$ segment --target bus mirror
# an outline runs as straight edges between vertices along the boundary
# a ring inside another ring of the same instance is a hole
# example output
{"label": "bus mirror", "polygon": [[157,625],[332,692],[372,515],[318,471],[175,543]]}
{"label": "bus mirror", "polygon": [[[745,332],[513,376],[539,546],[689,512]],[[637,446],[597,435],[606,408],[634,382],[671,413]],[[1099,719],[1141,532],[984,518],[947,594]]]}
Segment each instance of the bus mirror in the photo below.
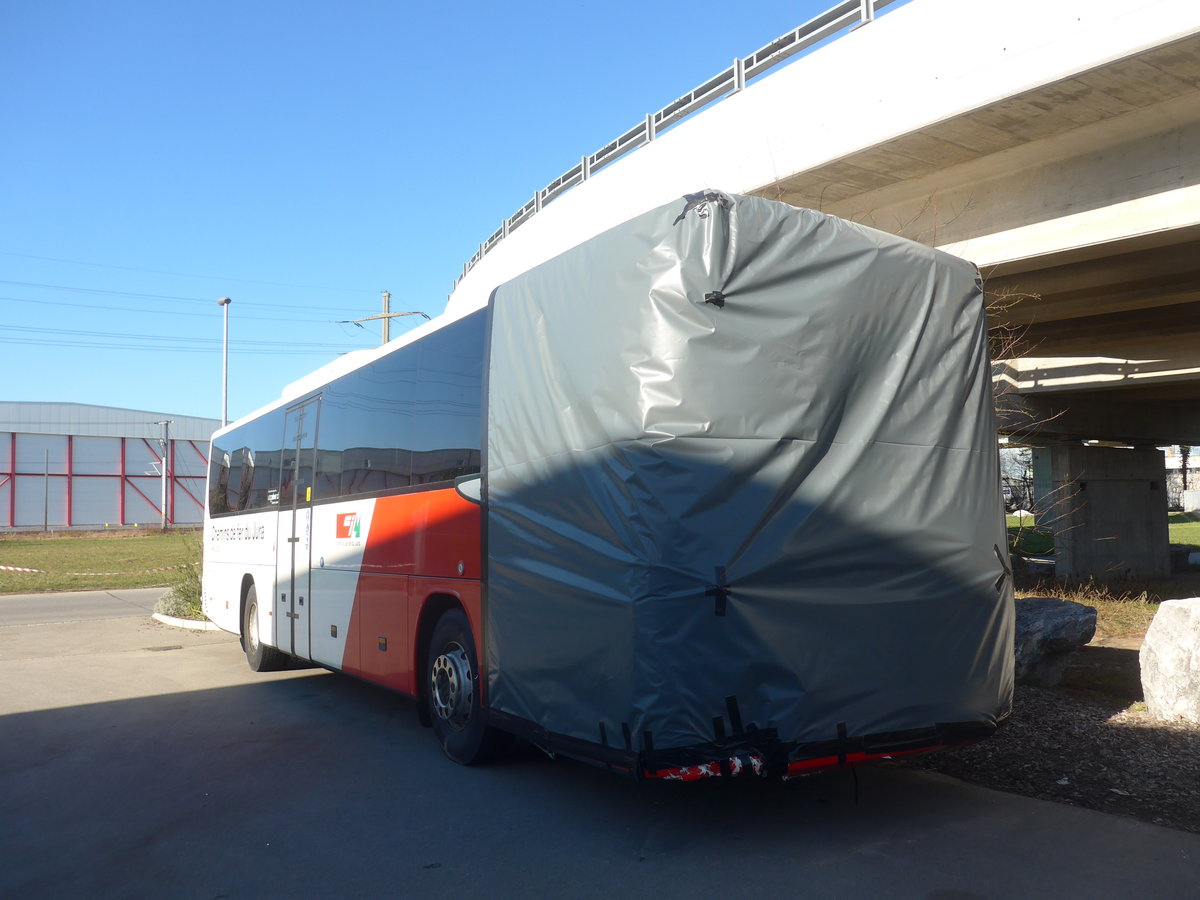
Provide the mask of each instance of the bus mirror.
{"label": "bus mirror", "polygon": [[481,474],[477,473],[456,478],[455,483],[455,488],[458,494],[465,499],[473,503],[478,504],[482,504],[481,493],[482,483]]}

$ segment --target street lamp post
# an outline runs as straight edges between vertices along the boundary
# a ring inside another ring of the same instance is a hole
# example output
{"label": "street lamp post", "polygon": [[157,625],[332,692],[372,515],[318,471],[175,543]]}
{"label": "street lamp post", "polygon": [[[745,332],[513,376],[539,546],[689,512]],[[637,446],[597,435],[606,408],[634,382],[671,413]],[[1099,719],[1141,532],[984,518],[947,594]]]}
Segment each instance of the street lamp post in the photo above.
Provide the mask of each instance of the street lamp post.
{"label": "street lamp post", "polygon": [[228,407],[227,403],[228,385],[228,345],[229,323],[229,306],[232,302],[231,298],[223,297],[216,304],[224,308],[223,360],[222,373],[222,427],[228,424]]}

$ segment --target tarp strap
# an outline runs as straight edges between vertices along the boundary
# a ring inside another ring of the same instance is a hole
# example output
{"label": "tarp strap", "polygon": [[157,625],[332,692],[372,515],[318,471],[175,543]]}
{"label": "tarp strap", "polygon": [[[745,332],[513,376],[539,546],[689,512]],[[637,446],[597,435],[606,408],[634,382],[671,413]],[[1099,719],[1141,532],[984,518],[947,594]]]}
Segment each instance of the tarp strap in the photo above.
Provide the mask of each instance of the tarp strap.
{"label": "tarp strap", "polygon": [[706,218],[709,214],[707,203],[711,201],[716,201],[725,205],[726,201],[721,194],[715,191],[704,191],[685,195],[685,207],[671,225],[675,226],[685,219],[688,212],[697,209],[699,218]]}
{"label": "tarp strap", "polygon": [[848,730],[845,722],[841,722],[837,724],[838,744],[838,760],[839,764],[845,764],[847,760],[847,742]]}
{"label": "tarp strap", "polygon": [[632,753],[632,740],[631,731],[627,723],[622,723],[622,729],[626,753]]}
{"label": "tarp strap", "polygon": [[1005,579],[1011,577],[1012,572],[1010,567],[999,549],[998,544],[994,545],[995,554],[1000,563],[1003,570],[996,580],[994,587],[997,592],[1000,592]]}
{"label": "tarp strap", "polygon": [[721,617],[726,615],[727,600],[730,592],[730,587],[727,583],[726,574],[726,567],[720,566],[715,568],[715,584],[709,585],[705,592],[705,596],[713,596],[715,600],[715,615]]}
{"label": "tarp strap", "polygon": [[[598,723],[601,744],[605,749],[609,748],[606,725],[603,721]],[[612,772],[612,764],[606,760],[605,763],[605,767],[608,771]]]}
{"label": "tarp strap", "polygon": [[657,774],[658,768],[653,762],[654,747],[653,744],[652,731],[646,730],[642,732],[644,765],[648,774],[653,775]]}

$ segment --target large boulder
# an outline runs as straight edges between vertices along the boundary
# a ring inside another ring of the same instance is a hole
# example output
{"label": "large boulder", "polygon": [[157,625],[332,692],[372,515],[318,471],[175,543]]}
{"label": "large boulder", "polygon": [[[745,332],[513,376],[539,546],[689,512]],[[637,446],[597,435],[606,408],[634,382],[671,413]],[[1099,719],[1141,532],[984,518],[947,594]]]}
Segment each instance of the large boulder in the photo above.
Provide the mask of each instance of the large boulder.
{"label": "large boulder", "polygon": [[1167,720],[1181,720],[1200,725],[1200,597],[1165,601],[1160,606],[1147,632],[1140,655],[1142,685],[1148,712],[1156,718]]}
{"label": "large boulder", "polygon": [[1096,609],[1078,603],[1054,598],[1026,598],[1016,600],[1015,674],[1018,681],[1046,686],[1058,684],[1073,652],[1094,638],[1096,622]]}

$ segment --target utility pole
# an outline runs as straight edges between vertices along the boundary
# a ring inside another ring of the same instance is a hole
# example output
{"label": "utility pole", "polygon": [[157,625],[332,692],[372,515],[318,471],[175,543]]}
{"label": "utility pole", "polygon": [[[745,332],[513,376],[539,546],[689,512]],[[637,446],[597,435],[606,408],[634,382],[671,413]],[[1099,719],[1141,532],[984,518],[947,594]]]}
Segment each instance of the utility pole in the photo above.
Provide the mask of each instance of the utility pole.
{"label": "utility pole", "polygon": [[168,476],[167,468],[169,455],[169,426],[173,420],[163,420],[152,424],[163,425],[163,437],[159,440],[161,451],[161,529],[164,533],[167,528]]}
{"label": "utility pole", "polygon": [[383,313],[354,320],[337,320],[337,324],[354,324],[361,328],[363,322],[379,319],[383,320],[382,335],[382,344],[386,344],[390,339],[390,330],[389,325],[390,319],[414,315],[423,316],[427,321],[431,318],[428,314],[419,311],[397,312],[390,312],[390,303],[391,293],[383,290],[382,294],[383,302]]}

